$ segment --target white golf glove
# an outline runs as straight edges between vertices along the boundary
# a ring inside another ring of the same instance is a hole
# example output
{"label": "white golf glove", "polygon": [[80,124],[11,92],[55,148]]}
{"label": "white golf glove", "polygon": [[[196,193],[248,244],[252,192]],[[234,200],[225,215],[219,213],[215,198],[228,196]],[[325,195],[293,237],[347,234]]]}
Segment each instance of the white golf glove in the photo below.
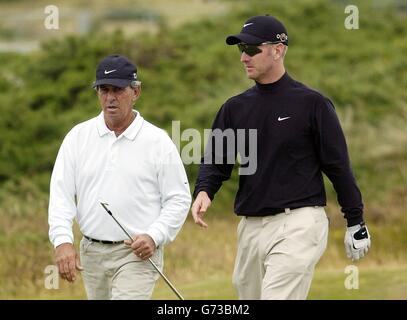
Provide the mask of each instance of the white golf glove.
{"label": "white golf glove", "polygon": [[365,255],[366,255],[371,245],[371,241],[367,226],[363,223],[360,224],[356,225],[347,228],[344,241],[347,257],[352,259],[352,261],[361,259]]}

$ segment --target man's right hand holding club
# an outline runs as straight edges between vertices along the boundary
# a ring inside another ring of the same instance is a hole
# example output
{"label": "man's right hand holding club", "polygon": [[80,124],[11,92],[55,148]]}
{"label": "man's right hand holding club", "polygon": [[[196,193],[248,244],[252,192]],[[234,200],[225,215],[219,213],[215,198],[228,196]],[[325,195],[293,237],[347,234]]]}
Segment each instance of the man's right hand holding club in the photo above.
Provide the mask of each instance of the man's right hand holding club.
{"label": "man's right hand holding club", "polygon": [[156,249],[156,246],[154,241],[149,235],[145,234],[140,234],[133,237],[133,241],[127,240],[123,242],[132,249],[133,253],[141,259],[146,260],[152,257]]}

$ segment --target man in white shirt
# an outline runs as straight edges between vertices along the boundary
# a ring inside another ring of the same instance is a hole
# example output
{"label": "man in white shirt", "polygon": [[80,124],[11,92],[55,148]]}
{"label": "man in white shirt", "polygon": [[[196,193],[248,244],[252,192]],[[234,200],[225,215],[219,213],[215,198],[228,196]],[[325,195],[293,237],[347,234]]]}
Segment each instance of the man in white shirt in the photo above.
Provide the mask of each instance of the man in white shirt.
{"label": "man in white shirt", "polygon": [[[141,84],[137,79],[137,67],[127,58],[116,54],[105,58],[99,63],[94,84],[102,110],[98,116],[75,126],[66,136],[60,148],[51,177],[49,211],[49,237],[55,248],[55,258],[62,278],[71,282],[75,281],[77,271],[81,271],[88,299],[150,299],[159,274],[148,261],[150,257],[160,269],[163,265],[163,246],[175,238],[186,218],[191,201],[190,191],[187,177],[177,149],[165,131],[147,122],[132,106],[141,94]],[[80,245],[80,256],[75,252],[72,226],[75,217],[83,235]],[[100,205],[100,201],[106,202],[118,221],[133,237],[133,241],[127,240],[124,232]]]}

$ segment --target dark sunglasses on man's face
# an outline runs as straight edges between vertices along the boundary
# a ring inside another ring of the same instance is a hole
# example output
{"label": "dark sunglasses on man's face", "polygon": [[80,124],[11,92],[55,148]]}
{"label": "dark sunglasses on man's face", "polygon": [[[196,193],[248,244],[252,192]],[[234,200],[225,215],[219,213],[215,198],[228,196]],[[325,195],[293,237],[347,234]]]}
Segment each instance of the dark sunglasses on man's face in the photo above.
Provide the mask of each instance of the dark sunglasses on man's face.
{"label": "dark sunglasses on man's face", "polygon": [[262,51],[259,47],[259,45],[253,45],[242,43],[238,43],[237,46],[241,54],[242,53],[244,52],[251,57],[255,56],[257,54],[261,53]]}
{"label": "dark sunglasses on man's face", "polygon": [[251,57],[252,57],[262,52],[262,51],[263,50],[258,47],[265,44],[271,44],[280,43],[278,42],[265,42],[255,45],[243,43],[238,43],[237,46],[240,52],[241,53],[245,52],[245,53]]}

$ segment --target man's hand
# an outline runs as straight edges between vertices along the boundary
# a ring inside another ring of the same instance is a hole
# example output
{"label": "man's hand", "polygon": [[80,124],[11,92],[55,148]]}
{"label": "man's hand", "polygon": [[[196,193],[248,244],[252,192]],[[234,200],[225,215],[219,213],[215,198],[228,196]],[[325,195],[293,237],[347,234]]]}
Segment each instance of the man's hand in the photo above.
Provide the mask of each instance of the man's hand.
{"label": "man's hand", "polygon": [[59,272],[62,278],[62,279],[66,280],[73,283],[76,279],[76,271],[82,271],[83,267],[81,266],[79,256],[76,252],[74,246],[70,243],[64,243],[56,247],[55,252],[55,260],[58,267]]}
{"label": "man's hand", "polygon": [[199,192],[192,206],[191,210],[195,223],[204,228],[206,228],[209,226],[203,221],[203,217],[207,210],[210,206],[211,205],[211,201],[208,195],[205,191],[200,191],[202,192]]}
{"label": "man's hand", "polygon": [[141,234],[133,237],[133,241],[127,240],[123,242],[128,246],[130,246],[134,254],[143,260],[147,260],[148,258],[152,257],[156,249],[156,246],[154,241],[149,235],[145,234]]}
{"label": "man's hand", "polygon": [[344,240],[347,257],[352,259],[352,261],[361,259],[365,255],[366,255],[371,245],[371,241],[367,226],[363,223],[357,225],[349,227],[347,229]]}

